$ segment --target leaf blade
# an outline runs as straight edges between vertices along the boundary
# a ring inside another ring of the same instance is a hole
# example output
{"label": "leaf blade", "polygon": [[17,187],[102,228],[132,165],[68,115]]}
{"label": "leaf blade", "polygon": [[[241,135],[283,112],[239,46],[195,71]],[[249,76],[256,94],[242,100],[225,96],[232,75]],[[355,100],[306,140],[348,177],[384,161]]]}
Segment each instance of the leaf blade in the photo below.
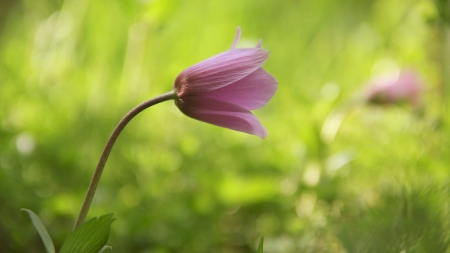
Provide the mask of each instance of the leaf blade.
{"label": "leaf blade", "polygon": [[30,217],[31,221],[41,238],[45,247],[47,253],[55,253],[55,249],[52,241],[50,236],[47,231],[44,225],[40,219],[35,213],[28,209],[22,208],[21,211],[23,211],[27,212]]}
{"label": "leaf blade", "polygon": [[263,253],[263,247],[264,241],[264,237],[262,237],[260,241],[259,246],[257,252],[258,253]]}
{"label": "leaf blade", "polygon": [[61,249],[60,253],[98,253],[105,246],[109,236],[111,222],[112,223],[115,219],[111,217],[115,214],[108,214],[102,216],[98,218],[94,218],[86,222],[79,227],[68,236],[64,242]]}

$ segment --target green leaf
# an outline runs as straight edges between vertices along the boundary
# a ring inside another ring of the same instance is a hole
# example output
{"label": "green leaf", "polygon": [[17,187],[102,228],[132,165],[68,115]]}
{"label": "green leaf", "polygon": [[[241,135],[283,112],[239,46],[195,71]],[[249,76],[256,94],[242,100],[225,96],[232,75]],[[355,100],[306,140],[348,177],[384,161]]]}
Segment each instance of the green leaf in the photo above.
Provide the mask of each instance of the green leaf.
{"label": "green leaf", "polygon": [[111,249],[112,251],[112,247],[107,245],[106,245],[97,253],[102,253],[104,251],[108,249]]}
{"label": "green leaf", "polygon": [[55,253],[55,249],[52,241],[45,227],[40,219],[35,213],[30,210],[22,208],[21,211],[24,211],[28,213],[33,224],[40,236],[46,249],[46,253]]}
{"label": "green leaf", "polygon": [[86,222],[79,227],[69,235],[63,244],[60,253],[97,253],[102,250],[105,245],[107,241],[109,236],[111,223],[115,220],[112,218],[113,214],[108,214],[98,218],[94,218]]}
{"label": "green leaf", "polygon": [[263,253],[263,247],[264,241],[264,237],[262,237],[260,241],[259,246],[257,252],[258,253]]}

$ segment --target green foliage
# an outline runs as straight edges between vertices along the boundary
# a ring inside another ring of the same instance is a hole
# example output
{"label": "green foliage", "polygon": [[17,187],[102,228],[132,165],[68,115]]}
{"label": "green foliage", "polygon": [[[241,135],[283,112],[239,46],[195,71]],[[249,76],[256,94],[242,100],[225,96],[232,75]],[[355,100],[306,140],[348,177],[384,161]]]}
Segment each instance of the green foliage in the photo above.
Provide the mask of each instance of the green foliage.
{"label": "green foliage", "polygon": [[112,218],[114,214],[108,214],[102,216],[98,218],[94,218],[84,223],[70,234],[64,242],[60,251],[60,253],[97,253],[102,251],[105,249],[105,245],[109,237],[111,224],[115,219]]}
{"label": "green foliage", "polygon": [[20,209],[28,213],[33,224],[39,234],[46,249],[47,253],[55,253],[55,249],[52,240],[45,227],[40,219],[35,213],[30,210],[26,209]]}
{"label": "green foliage", "polygon": [[444,192],[434,188],[416,190],[406,189],[404,187],[399,189],[385,189],[381,192],[377,206],[373,208],[366,208],[361,210],[359,214],[345,212],[347,220],[344,222],[341,221],[337,229],[339,237],[349,252],[399,252],[403,251],[410,252],[446,252],[449,250],[450,242],[448,235],[450,228],[448,222],[442,222],[447,218],[448,213],[447,209],[450,203],[450,198]]}
{"label": "green foliage", "polygon": [[257,253],[263,253],[263,250],[264,238],[262,238],[259,244]]}
{"label": "green foliage", "polygon": [[[264,68],[279,80],[279,90],[267,106],[255,112],[270,134],[265,140],[202,123],[185,117],[170,103],[161,104],[145,111],[133,120],[118,139],[104,172],[89,215],[115,212],[119,218],[111,229],[110,243],[114,252],[187,252],[248,253],[257,251],[256,244],[264,236],[264,252],[449,252],[448,166],[450,162],[449,65],[448,28],[438,22],[446,17],[445,1],[421,0],[353,0],[279,1],[257,0],[240,1],[160,0],[154,1],[20,0],[0,3],[0,252],[44,252],[40,237],[29,224],[29,219],[17,211],[24,206],[37,211],[52,237],[56,249],[60,249],[74,223],[95,166],[108,136],[123,115],[140,102],[170,90],[176,76],[185,68],[229,48],[237,26],[242,26],[243,36],[239,46],[254,46],[262,37],[264,47],[272,52]],[[411,68],[421,74],[425,86],[422,109],[418,110],[405,106],[376,106],[361,103],[364,86],[371,77],[398,69]]]}
{"label": "green foliage", "polygon": [[[98,253],[111,248],[111,247],[105,245],[109,236],[111,223],[116,219],[112,218],[113,214],[108,214],[98,218],[94,218],[84,223],[70,234],[66,239],[59,252],[64,253]],[[39,234],[48,253],[54,253],[55,249],[51,238],[39,217],[33,212],[27,209],[20,209],[28,213],[32,222]]]}

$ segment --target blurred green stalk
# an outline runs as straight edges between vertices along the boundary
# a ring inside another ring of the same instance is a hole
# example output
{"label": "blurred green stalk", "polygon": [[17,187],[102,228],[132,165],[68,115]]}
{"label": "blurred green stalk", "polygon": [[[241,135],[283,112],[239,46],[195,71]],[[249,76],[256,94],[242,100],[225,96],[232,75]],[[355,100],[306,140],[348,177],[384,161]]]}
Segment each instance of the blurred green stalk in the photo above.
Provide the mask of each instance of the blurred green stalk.
{"label": "blurred green stalk", "polygon": [[436,0],[436,6],[438,10],[439,14],[439,27],[440,45],[439,51],[440,50],[439,59],[441,67],[441,84],[439,92],[442,94],[442,104],[443,108],[442,115],[444,118],[446,115],[448,105],[447,104],[447,98],[449,97],[450,89],[450,82],[449,84],[450,76],[450,67],[448,59],[450,58],[450,2],[449,0]]}

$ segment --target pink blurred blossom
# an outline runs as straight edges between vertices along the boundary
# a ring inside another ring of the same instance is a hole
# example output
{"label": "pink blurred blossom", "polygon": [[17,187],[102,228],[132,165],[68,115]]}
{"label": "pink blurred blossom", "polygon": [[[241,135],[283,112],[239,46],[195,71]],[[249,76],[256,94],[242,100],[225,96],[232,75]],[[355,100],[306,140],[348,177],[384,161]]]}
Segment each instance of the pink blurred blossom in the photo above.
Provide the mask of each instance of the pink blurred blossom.
{"label": "pink blurred blossom", "polygon": [[370,81],[365,95],[368,102],[378,104],[392,104],[406,102],[415,107],[419,106],[422,93],[422,83],[417,73],[411,70],[407,70],[387,76],[375,78]]}
{"label": "pink blurred blossom", "polygon": [[192,118],[215,125],[255,135],[263,138],[267,137],[267,132],[258,119],[250,111],[264,106],[272,97],[276,91],[278,84],[276,79],[261,67],[269,55],[269,51],[261,48],[261,41],[253,48],[235,48],[241,36],[241,31],[238,27],[235,39],[230,50],[223,52],[186,69],[178,75],[173,86],[177,94],[176,105],[184,114]]}

